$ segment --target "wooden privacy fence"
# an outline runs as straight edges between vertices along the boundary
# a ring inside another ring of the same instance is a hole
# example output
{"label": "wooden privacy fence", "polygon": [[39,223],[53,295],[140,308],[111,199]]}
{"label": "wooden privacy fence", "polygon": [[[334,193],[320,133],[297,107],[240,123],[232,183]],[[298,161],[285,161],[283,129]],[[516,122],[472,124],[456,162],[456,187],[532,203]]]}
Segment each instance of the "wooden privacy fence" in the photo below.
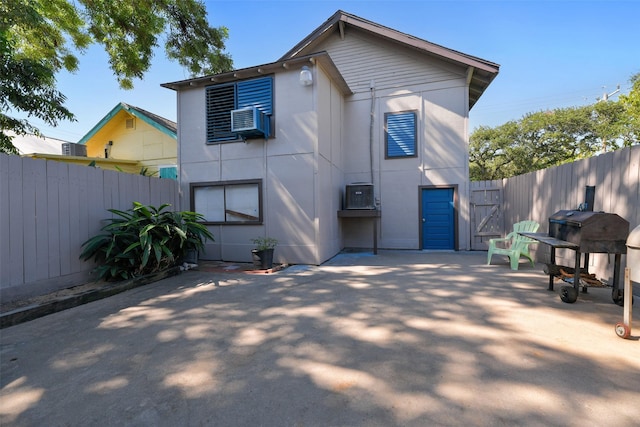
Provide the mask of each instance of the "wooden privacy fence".
{"label": "wooden privacy fence", "polygon": [[61,162],[35,159],[0,154],[0,298],[5,301],[39,294],[80,284],[86,282],[93,267],[92,262],[84,262],[79,259],[82,243],[100,231],[102,220],[111,216],[110,208],[125,210],[131,208],[134,201],[157,206],[166,203],[178,208],[178,186],[176,181],[104,170]]}
{"label": "wooden privacy fence", "polygon": [[[630,231],[640,224],[640,144],[632,147],[563,165],[502,180],[472,183],[471,190],[482,191],[483,187],[495,192],[501,191],[502,202],[499,211],[492,213],[496,223],[504,222],[504,232],[512,229],[514,223],[527,219],[537,220],[541,225],[539,231],[548,232],[548,217],[561,209],[577,209],[579,205],[585,201],[585,190],[587,186],[595,186],[595,197],[594,210],[615,213],[630,222]],[[613,255],[600,254],[590,256],[590,269],[600,277],[611,280],[613,272]],[[548,263],[549,249],[542,245],[532,245],[538,261]],[[566,250],[558,251],[558,262],[573,266],[573,252]],[[478,229],[478,224],[472,224],[472,233]],[[484,224],[491,224],[492,219],[487,219]],[[623,256],[623,268],[626,263],[626,256]],[[489,216],[489,209],[485,207],[486,216]],[[475,249],[483,249],[476,244]],[[476,200],[480,200],[481,196],[476,196]]]}

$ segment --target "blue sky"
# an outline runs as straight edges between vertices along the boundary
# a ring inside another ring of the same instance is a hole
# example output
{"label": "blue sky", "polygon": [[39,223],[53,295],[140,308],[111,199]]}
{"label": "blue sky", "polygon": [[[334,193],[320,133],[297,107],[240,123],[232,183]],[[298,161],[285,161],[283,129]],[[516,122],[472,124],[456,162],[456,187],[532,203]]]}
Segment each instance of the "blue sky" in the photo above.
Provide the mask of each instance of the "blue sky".
{"label": "blue sky", "polygon": [[[530,1],[510,0],[389,1],[377,0],[335,1],[289,0],[284,1],[206,0],[210,23],[215,26],[227,26],[230,34],[226,45],[237,69],[275,61],[339,9],[440,45],[500,64],[500,73],[470,112],[470,130],[483,126],[496,126],[531,112],[593,103],[606,92],[612,93],[619,83],[623,94],[630,90],[629,78],[640,71],[640,43],[639,32],[640,1]],[[136,81],[132,91],[120,90],[108,66],[107,57],[98,45],[80,57],[80,70],[74,74],[59,74],[58,87],[67,97],[67,107],[77,116],[77,122],[63,122],[54,129],[37,120],[32,121],[46,136],[77,142],[121,100],[176,121],[176,96],[174,91],[159,86],[163,83],[190,78],[179,66],[164,59],[162,49],[158,49],[151,69],[142,81]]]}

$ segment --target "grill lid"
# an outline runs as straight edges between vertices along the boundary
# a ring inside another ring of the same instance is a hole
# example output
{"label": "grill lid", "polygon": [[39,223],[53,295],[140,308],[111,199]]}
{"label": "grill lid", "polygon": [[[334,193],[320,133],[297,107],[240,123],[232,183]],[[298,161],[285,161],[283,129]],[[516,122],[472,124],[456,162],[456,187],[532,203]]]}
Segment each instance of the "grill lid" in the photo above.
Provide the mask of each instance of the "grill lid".
{"label": "grill lid", "polygon": [[549,236],[579,245],[580,251],[584,253],[627,253],[625,242],[629,233],[629,223],[618,215],[613,213],[566,210],[561,210],[549,217]]}
{"label": "grill lid", "polygon": [[610,215],[602,212],[567,210],[560,210],[548,218],[550,223],[564,224],[579,227],[591,224],[597,221],[599,216],[606,215]]}

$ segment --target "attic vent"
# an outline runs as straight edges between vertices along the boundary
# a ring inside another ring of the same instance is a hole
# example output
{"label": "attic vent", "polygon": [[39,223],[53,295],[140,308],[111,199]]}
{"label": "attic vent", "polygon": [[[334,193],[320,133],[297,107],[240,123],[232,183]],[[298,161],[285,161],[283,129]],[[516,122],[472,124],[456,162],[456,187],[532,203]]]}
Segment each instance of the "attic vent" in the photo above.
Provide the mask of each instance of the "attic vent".
{"label": "attic vent", "polygon": [[66,156],[76,156],[87,157],[87,149],[86,145],[79,144],[75,143],[62,143],[62,154]]}
{"label": "attic vent", "polygon": [[135,127],[135,123],[134,118],[128,118],[125,123],[126,127],[126,129],[134,129]]}
{"label": "attic vent", "polygon": [[244,137],[267,137],[269,134],[269,118],[261,111],[255,107],[248,107],[231,111],[231,131],[239,134]]}

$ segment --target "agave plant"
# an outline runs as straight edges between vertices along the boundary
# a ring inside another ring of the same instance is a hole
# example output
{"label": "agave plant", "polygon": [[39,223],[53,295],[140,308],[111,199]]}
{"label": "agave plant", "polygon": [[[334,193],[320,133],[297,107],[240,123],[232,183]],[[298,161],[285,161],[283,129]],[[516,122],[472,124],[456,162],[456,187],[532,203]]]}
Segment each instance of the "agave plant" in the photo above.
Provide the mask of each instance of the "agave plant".
{"label": "agave plant", "polygon": [[204,225],[198,222],[205,220],[201,214],[189,211],[173,212],[164,210],[171,205],[167,204],[156,207],[134,202],[132,209],[125,211],[114,209],[108,209],[114,215],[102,229],[102,233],[91,238],[82,244],[83,248],[80,258],[86,261],[93,258],[99,264],[94,271],[98,279],[111,280],[127,279],[155,272],[176,265],[189,251],[203,249],[206,240],[214,240],[213,236]]}

